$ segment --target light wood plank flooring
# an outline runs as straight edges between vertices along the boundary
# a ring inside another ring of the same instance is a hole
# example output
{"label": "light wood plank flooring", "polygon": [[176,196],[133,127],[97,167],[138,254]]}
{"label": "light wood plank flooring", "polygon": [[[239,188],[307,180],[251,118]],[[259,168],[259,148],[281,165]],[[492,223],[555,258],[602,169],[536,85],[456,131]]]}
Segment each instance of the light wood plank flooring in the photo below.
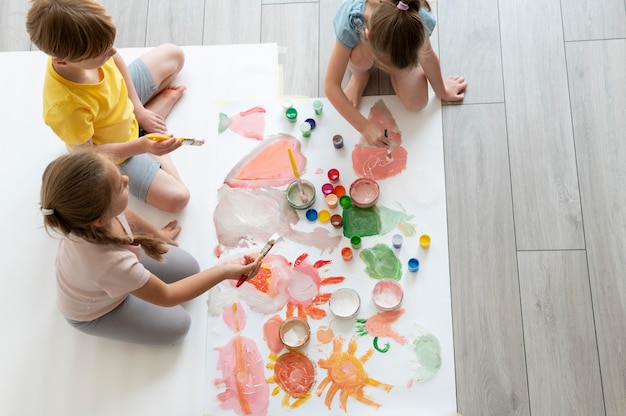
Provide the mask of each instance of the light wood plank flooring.
{"label": "light wood plank flooring", "polygon": [[[488,0],[438,0],[431,2],[439,21],[432,42],[438,49],[444,75],[463,74],[470,82],[464,103],[444,106],[443,122],[458,408],[464,416],[545,415],[621,416],[626,410],[626,149],[626,5],[624,0],[530,0],[523,2]],[[102,0],[118,25],[118,47],[153,46],[166,41],[182,45],[277,42],[284,71],[284,94],[322,96],[325,67],[333,40],[332,19],[339,0],[284,1],[278,0],[192,0],[180,2],[162,0]],[[24,28],[26,0],[3,0],[0,6],[0,51],[32,49]],[[386,77],[374,71],[367,94],[392,93]]]}

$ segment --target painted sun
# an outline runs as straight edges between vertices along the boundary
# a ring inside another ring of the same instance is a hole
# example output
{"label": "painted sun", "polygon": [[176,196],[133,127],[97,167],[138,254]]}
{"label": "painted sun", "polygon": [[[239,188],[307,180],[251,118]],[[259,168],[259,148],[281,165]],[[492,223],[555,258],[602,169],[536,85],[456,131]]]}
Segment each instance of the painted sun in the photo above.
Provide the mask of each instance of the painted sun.
{"label": "painted sun", "polygon": [[351,397],[366,405],[378,408],[382,406],[365,394],[364,390],[366,386],[381,388],[388,392],[392,389],[392,385],[383,383],[370,377],[365,370],[364,364],[372,355],[375,349],[371,348],[362,356],[356,358],[357,342],[354,336],[349,341],[347,350],[343,351],[344,338],[339,336],[334,339],[332,353],[328,358],[318,360],[318,367],[327,370],[327,375],[320,383],[316,390],[316,394],[321,397],[328,386],[324,403],[330,409],[335,396],[339,392],[340,408],[347,413],[347,400]]}
{"label": "painted sun", "polygon": [[[270,354],[270,362],[265,365],[268,369],[273,370],[273,374],[266,381],[271,384],[275,383],[276,387],[271,392],[272,396],[277,396],[282,390],[285,394],[282,401],[283,407],[296,408],[300,406],[311,397],[311,389],[315,381],[315,365],[305,354],[299,351],[292,350],[277,356],[274,354]],[[291,401],[292,398],[296,400]]]}

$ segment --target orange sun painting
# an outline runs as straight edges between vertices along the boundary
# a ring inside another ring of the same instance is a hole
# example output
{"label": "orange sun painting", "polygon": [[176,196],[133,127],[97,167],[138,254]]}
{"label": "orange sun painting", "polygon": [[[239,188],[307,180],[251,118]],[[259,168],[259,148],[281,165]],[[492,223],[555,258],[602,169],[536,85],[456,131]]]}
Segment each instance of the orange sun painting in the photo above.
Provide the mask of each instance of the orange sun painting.
{"label": "orange sun painting", "polygon": [[[266,366],[268,369],[273,370],[273,374],[267,379],[268,384],[276,383],[276,387],[272,390],[271,395],[274,396],[278,395],[282,390],[285,394],[282,403],[283,407],[292,408],[296,408],[300,406],[311,397],[311,389],[315,381],[315,365],[305,354],[299,351],[291,350],[277,357],[276,354],[270,354],[270,361]],[[291,398],[296,399],[291,403]]]}
{"label": "orange sun painting", "polygon": [[309,255],[308,253],[302,253],[292,264],[284,257],[280,255],[267,255],[259,272],[253,279],[247,281],[259,292],[268,297],[264,300],[266,305],[278,303],[280,308],[286,306],[286,318],[297,316],[304,319],[321,319],[325,317],[327,312],[319,306],[328,303],[331,293],[322,292],[321,287],[340,283],[345,280],[345,276],[320,277],[319,269],[332,262],[328,260],[319,260],[312,264],[306,261]]}
{"label": "orange sun painting", "polygon": [[369,377],[364,368],[364,364],[372,355],[375,349],[371,348],[360,358],[356,358],[357,343],[355,335],[350,339],[347,350],[343,351],[344,338],[339,336],[334,339],[332,354],[326,359],[319,359],[318,364],[321,369],[327,370],[327,375],[320,383],[316,391],[317,395],[321,397],[326,387],[328,386],[324,404],[330,409],[335,395],[339,393],[340,408],[347,413],[347,401],[350,396],[366,405],[378,408],[382,406],[365,394],[364,389],[367,386],[383,388],[387,393],[394,387]]}

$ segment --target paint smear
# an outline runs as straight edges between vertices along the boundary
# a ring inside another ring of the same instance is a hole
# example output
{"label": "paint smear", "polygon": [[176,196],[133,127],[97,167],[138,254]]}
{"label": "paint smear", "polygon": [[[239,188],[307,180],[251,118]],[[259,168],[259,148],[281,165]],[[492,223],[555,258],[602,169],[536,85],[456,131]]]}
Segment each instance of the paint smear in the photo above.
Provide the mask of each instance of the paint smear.
{"label": "paint smear", "polygon": [[377,180],[396,176],[406,168],[407,160],[407,150],[401,146],[402,141],[401,134],[393,117],[382,99],[379,99],[371,108],[368,120],[377,126],[382,130],[387,130],[389,139],[391,140],[391,158],[387,158],[387,149],[369,146],[362,141],[356,145],[352,153],[353,168],[357,176]]}
{"label": "paint smear", "polygon": [[433,378],[440,368],[442,363],[440,343],[434,335],[423,330],[421,334],[412,342],[411,347],[415,355],[418,364],[415,375],[415,381],[421,383],[426,382]]}
{"label": "paint smear", "polygon": [[265,129],[265,108],[257,106],[239,113],[231,117],[223,113],[219,113],[219,121],[218,132],[221,133],[228,129],[243,137],[256,139],[257,140],[263,140],[263,137]]}
{"label": "paint smear", "polygon": [[371,236],[380,234],[382,229],[381,224],[381,220],[379,211],[377,207],[365,208],[359,208],[353,205],[345,209],[344,207],[342,214],[343,218],[343,232],[345,237],[350,238],[354,236],[364,237],[367,236]]}
{"label": "paint smear", "polygon": [[365,272],[371,277],[378,280],[385,278],[395,280],[397,281],[401,279],[402,273],[402,265],[399,259],[393,250],[386,244],[380,243],[372,247],[364,249],[359,253],[359,256],[366,265]]}
{"label": "paint smear", "polygon": [[381,230],[380,234],[385,234],[391,231],[397,227],[401,224],[414,218],[414,215],[407,214],[404,210],[400,211],[394,210],[385,206],[379,206],[378,211],[380,216]]}
{"label": "paint smear", "polygon": [[327,260],[319,260],[312,264],[307,261],[309,254],[303,253],[292,263],[282,255],[272,254],[266,256],[263,262],[264,266],[256,276],[248,281],[249,285],[244,285],[239,288],[246,301],[252,310],[265,314],[278,312],[286,306],[286,317],[297,316],[302,318],[323,319],[326,315],[326,311],[321,306],[327,304],[330,298],[330,293],[322,291],[322,287],[340,283],[345,280],[345,276],[337,276],[321,277],[319,270],[331,262]]}
{"label": "paint smear", "polygon": [[278,315],[274,315],[268,320],[264,323],[263,327],[264,339],[266,342],[271,353],[278,354],[284,347],[279,334],[280,327],[283,321],[283,319]]}
{"label": "paint smear", "polygon": [[372,348],[368,349],[364,355],[356,358],[357,342],[354,336],[350,339],[347,350],[343,351],[344,338],[339,336],[334,339],[332,353],[328,358],[318,360],[318,367],[327,371],[326,377],[321,381],[316,390],[316,394],[321,397],[328,386],[324,401],[325,405],[330,409],[335,396],[339,392],[339,407],[347,413],[347,402],[350,397],[366,405],[377,408],[382,406],[365,393],[365,387],[374,387],[381,388],[388,392],[394,387],[371,378],[366,371],[364,365],[374,352]]}
{"label": "paint smear", "polygon": [[214,348],[218,351],[217,370],[222,373],[222,378],[215,379],[215,385],[219,388],[223,387],[224,391],[217,395],[221,409],[231,410],[240,415],[262,416],[267,414],[269,406],[269,387],[264,376],[264,364],[255,342],[249,338],[241,336],[239,332],[245,325],[245,314],[240,304],[234,303],[231,308],[224,309],[223,318],[226,324],[237,333],[225,346]]}
{"label": "paint smear", "polygon": [[306,167],[306,158],[301,154],[300,143],[295,137],[284,134],[271,136],[261,143],[232,168],[225,178],[224,183],[233,188],[247,188],[278,187],[286,185],[294,180],[294,175],[287,149],[291,148],[299,171],[302,175]]}
{"label": "paint smear", "polygon": [[327,344],[334,340],[334,336],[335,338],[334,331],[328,326],[323,325],[318,328],[318,329],[316,333],[316,336],[319,342],[323,344]]}
{"label": "paint smear", "polygon": [[391,325],[395,322],[405,313],[405,308],[393,311],[386,311],[378,313],[366,319],[357,319],[357,333],[362,336],[368,334],[375,337],[383,338],[390,338],[399,344],[403,345],[407,343],[407,339],[395,330]]}
{"label": "paint smear", "polygon": [[[294,398],[307,399],[311,396],[310,392],[315,380],[315,365],[303,352],[291,350],[278,357],[273,365],[267,367],[274,370],[273,376],[268,379],[268,382],[277,384],[277,388],[271,394],[276,395],[281,390],[289,396]],[[301,400],[296,403],[290,403],[283,401],[283,405],[288,404],[284,407],[296,408],[305,401]]]}

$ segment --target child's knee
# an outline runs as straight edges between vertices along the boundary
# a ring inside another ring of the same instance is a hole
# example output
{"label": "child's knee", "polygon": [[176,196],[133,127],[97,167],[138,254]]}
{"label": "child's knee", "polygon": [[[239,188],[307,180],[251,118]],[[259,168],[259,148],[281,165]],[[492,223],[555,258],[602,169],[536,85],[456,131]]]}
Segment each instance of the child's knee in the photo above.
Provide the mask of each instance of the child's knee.
{"label": "child's knee", "polygon": [[412,112],[416,112],[421,110],[425,108],[428,103],[428,95],[418,94],[414,96],[402,99],[403,104],[406,110]]}
{"label": "child's knee", "polygon": [[178,213],[182,211],[187,205],[190,199],[190,191],[186,188],[181,188],[175,193],[171,195],[168,199],[168,203],[164,210],[173,213]]}
{"label": "child's knee", "polygon": [[184,51],[178,46],[170,43],[166,43],[159,46],[166,60],[170,62],[174,68],[174,73],[178,73],[183,67],[185,62],[185,58]]}

